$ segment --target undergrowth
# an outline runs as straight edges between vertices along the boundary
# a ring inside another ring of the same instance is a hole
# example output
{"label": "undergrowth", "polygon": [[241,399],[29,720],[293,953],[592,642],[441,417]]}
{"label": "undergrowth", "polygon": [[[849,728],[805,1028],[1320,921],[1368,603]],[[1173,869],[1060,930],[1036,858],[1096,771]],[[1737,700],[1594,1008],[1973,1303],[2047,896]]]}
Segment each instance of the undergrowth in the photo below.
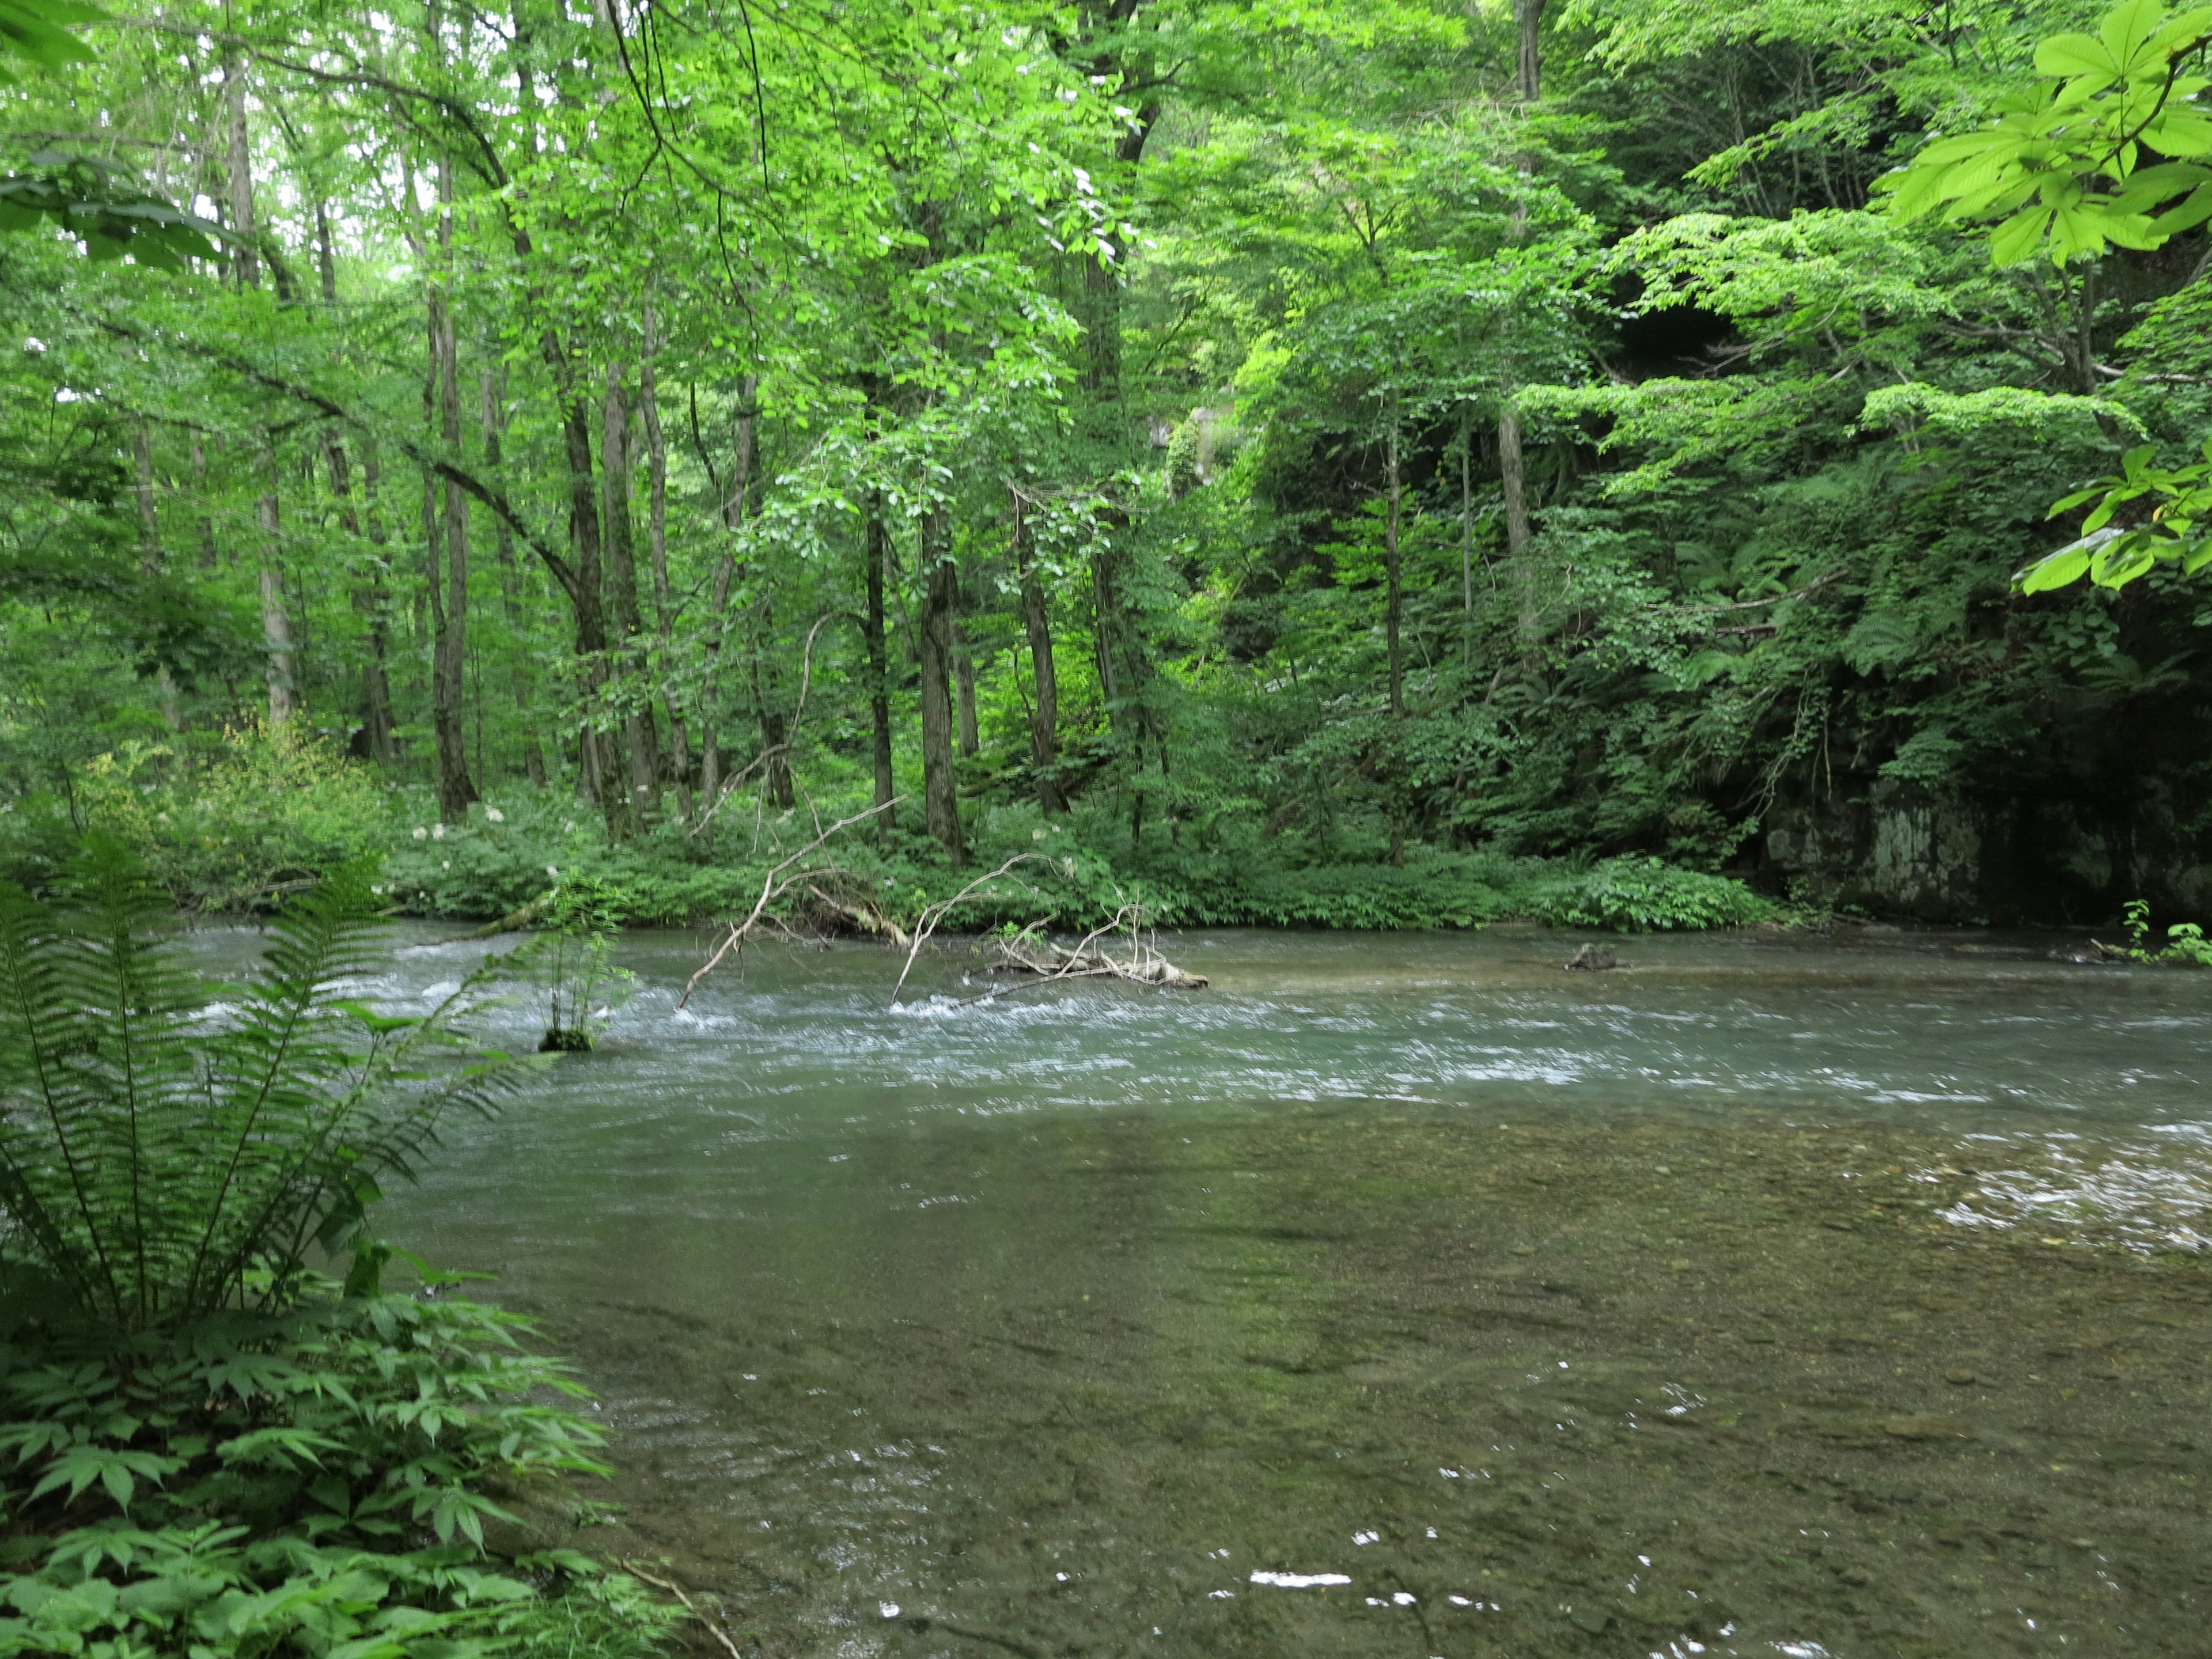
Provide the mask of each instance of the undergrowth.
{"label": "undergrowth", "polygon": [[471,1302],[372,1291],[350,1296],[323,1281],[298,1305],[277,1316],[232,1313],[126,1336],[94,1325],[15,1335],[0,1346],[8,1421],[0,1432],[6,1522],[0,1534],[0,1653],[245,1659],[295,1655],[329,1659],[550,1659],[581,1651],[617,1659],[657,1652],[672,1617],[626,1575],[611,1574],[573,1550],[522,1554],[506,1563],[483,1553],[485,1523],[509,1518],[485,1488],[598,1468],[598,1431],[556,1401],[582,1393],[563,1366],[521,1346],[530,1328],[513,1316]]}

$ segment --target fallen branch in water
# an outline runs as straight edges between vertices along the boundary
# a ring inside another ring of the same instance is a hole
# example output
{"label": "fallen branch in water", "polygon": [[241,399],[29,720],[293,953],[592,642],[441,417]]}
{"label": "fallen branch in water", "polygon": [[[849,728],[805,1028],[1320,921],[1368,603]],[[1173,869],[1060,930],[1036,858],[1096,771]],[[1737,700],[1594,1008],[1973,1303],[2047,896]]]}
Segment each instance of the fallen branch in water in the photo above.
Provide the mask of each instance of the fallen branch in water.
{"label": "fallen branch in water", "polygon": [[498,919],[462,936],[464,939],[471,940],[490,938],[504,933],[520,931],[531,926],[539,919],[558,895],[560,890],[556,887],[547,890],[522,906]]}
{"label": "fallen branch in water", "polygon": [[938,927],[955,907],[975,894],[978,890],[1009,873],[1015,866],[1028,862],[1042,860],[1042,855],[1032,852],[1014,854],[994,870],[973,880],[951,898],[925,908],[918,918],[907,958],[891,996],[891,1006],[896,1007],[900,994],[920,951]]}
{"label": "fallen branch in water", "polygon": [[[1021,971],[1050,978],[1103,975],[1170,988],[1204,988],[1209,982],[1205,976],[1188,973],[1170,962],[1157,948],[1156,939],[1139,937],[1142,917],[1139,907],[1128,906],[1071,950],[1036,939],[1029,931],[1003,942],[994,971]],[[1128,957],[1118,959],[1096,943],[1104,934],[1121,932],[1126,924],[1129,936]]]}
{"label": "fallen branch in water", "polygon": [[733,925],[725,940],[706,963],[690,977],[675,1007],[683,1009],[696,988],[733,950],[740,950],[744,940],[759,922],[771,902],[791,888],[823,877],[827,872],[809,868],[779,882],[784,872],[835,835],[850,826],[896,806],[904,797],[899,796],[835,823],[817,835],[815,839],[770,870],[764,878],[762,891],[750,913],[741,921]]}
{"label": "fallen branch in water", "polygon": [[[1165,988],[1195,989],[1207,987],[1207,978],[1177,968],[1158,951],[1155,939],[1139,936],[1145,913],[1140,906],[1125,905],[1105,924],[1088,934],[1072,949],[1042,940],[1041,929],[1049,919],[1031,925],[1010,939],[998,941],[999,958],[990,965],[990,972],[1022,972],[1036,976],[1020,983],[1000,987],[961,1002],[964,1007],[1019,990],[1072,979],[1112,978]],[[1105,934],[1120,932],[1126,925],[1130,945],[1127,958],[1117,958],[1097,943]]]}

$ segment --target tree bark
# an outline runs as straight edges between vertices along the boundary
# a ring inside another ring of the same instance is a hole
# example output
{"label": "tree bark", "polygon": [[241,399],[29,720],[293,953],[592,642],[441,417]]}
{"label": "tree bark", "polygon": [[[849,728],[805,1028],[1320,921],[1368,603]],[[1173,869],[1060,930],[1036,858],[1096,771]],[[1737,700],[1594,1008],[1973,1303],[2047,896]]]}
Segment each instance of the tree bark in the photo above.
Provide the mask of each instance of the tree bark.
{"label": "tree bark", "polygon": [[[628,437],[629,411],[620,367],[611,361],[605,366],[602,410],[602,466],[608,593],[615,639],[624,677],[635,678],[643,669],[638,641],[641,629],[630,514],[630,469]],[[638,827],[643,828],[658,813],[658,789],[655,734],[650,714],[625,687],[623,724],[630,812]]]}
{"label": "tree bark", "polygon": [[1518,631],[1525,666],[1536,667],[1540,641],[1540,612],[1536,576],[1531,555],[1531,526],[1526,502],[1524,461],[1520,423],[1509,399],[1498,419],[1498,438],[1506,526],[1508,561],[1512,574],[1518,609]]}
{"label": "tree bark", "polygon": [[1474,596],[1472,579],[1474,537],[1474,518],[1471,486],[1471,467],[1474,435],[1472,423],[1463,416],[1460,437],[1460,463],[1462,597],[1462,669],[1472,670],[1474,653]]}
{"label": "tree bark", "polygon": [[976,670],[971,646],[957,617],[953,624],[954,662],[958,752],[963,758],[974,759],[981,749],[976,706]]}
{"label": "tree bark", "polygon": [[575,651],[580,667],[586,708],[578,748],[580,794],[599,806],[611,833],[619,836],[626,821],[611,742],[599,728],[600,705],[606,677],[606,633],[602,597],[603,568],[598,489],[593,471],[589,409],[575,382],[574,365],[549,332],[544,343],[561,393],[564,449],[568,470],[568,518],[574,584],[565,587],[574,617]]}
{"label": "tree bark", "polygon": [[226,53],[222,65],[228,145],[228,208],[234,241],[229,251],[234,277],[241,289],[258,286],[259,269],[255,246],[256,232],[251,149],[246,106],[246,87],[245,64],[234,48]]}
{"label": "tree bark", "polygon": [[272,448],[263,453],[264,487],[257,500],[257,516],[263,542],[258,581],[266,663],[269,731],[273,738],[285,738],[297,709],[292,637],[281,568],[281,525],[276,458]]}
{"label": "tree bark", "polygon": [[710,619],[706,638],[706,665],[702,678],[701,704],[702,741],[701,793],[702,810],[710,809],[720,795],[720,756],[717,722],[712,703],[730,595],[736,574],[737,537],[746,514],[757,462],[758,376],[748,374],[741,381],[732,433],[732,471],[730,487],[720,510],[727,536],[713,578]]}
{"label": "tree bark", "polygon": [[[362,669],[361,728],[356,751],[383,767],[395,763],[392,717],[386,668],[380,544],[368,581],[356,577],[348,584],[350,606],[362,620],[368,648]],[[340,528],[349,540],[357,542],[362,534],[362,523],[352,498],[349,459],[337,430],[327,428],[323,439],[330,490],[338,507]],[[365,461],[371,501],[372,540],[381,544],[374,522],[374,465]]]}
{"label": "tree bark", "polygon": [[[527,651],[528,624],[522,600],[520,568],[516,559],[512,530],[503,519],[495,518],[495,553],[503,610],[512,639],[518,649]],[[484,434],[486,470],[495,481],[501,479],[506,427],[505,371],[504,368],[485,370],[481,376],[481,414]],[[526,774],[532,784],[543,787],[549,780],[542,743],[533,720],[534,678],[526,660],[517,663],[513,675],[514,699],[522,729],[522,747]]]}
{"label": "tree bark", "polygon": [[953,736],[953,713],[950,684],[953,608],[957,603],[957,570],[951,557],[949,517],[944,507],[935,506],[921,519],[921,566],[926,585],[919,633],[921,744],[924,774],[925,821],[927,832],[942,844],[956,864],[965,857],[957,801]]}
{"label": "tree bark", "polygon": [[1057,696],[1056,671],[1046,595],[1023,535],[1022,506],[1018,496],[1014,497],[1013,549],[1024,629],[1030,656],[1035,694],[1030,715],[1030,744],[1040,808],[1049,817],[1059,817],[1066,811],[1066,801],[1057,776]]}
{"label": "tree bark", "polygon": [[1404,713],[1401,639],[1402,603],[1401,538],[1402,495],[1399,432],[1394,417],[1386,438],[1387,512],[1385,530],[1386,626],[1389,714],[1394,720],[1402,719]]}
{"label": "tree bark", "polygon": [[886,570],[890,553],[890,537],[883,519],[881,490],[870,490],[864,530],[866,606],[863,627],[867,664],[874,790],[878,842],[889,845],[896,833],[891,804],[896,796],[890,696],[890,686],[885,612]]}
{"label": "tree bark", "polygon": [[[639,412],[646,439],[648,469],[648,547],[665,676],[674,672],[673,606],[667,564],[666,503],[667,465],[666,447],[657,403],[657,319],[649,301],[644,308],[645,343],[641,370]],[[679,819],[690,818],[689,742],[681,701],[664,679],[662,692],[670,726],[671,754],[668,770],[675,789]]]}
{"label": "tree bark", "polygon": [[[447,479],[443,492],[442,540],[446,567],[442,617],[435,599],[437,541],[432,543],[433,614],[437,623],[433,653],[432,701],[441,816],[446,820],[459,822],[479,797],[468,769],[463,711],[466,658],[469,545],[468,497],[458,484]],[[440,434],[449,453],[460,453],[462,431],[458,381],[458,351],[451,297],[453,184],[451,162],[441,159],[436,185],[441,209],[438,228],[440,270],[431,288],[429,309]]]}
{"label": "tree bark", "polygon": [[1522,100],[1534,102],[1540,96],[1540,27],[1547,0],[1513,0],[1517,36],[1517,84]]}
{"label": "tree bark", "polygon": [[218,568],[219,557],[212,517],[205,509],[210,487],[209,473],[204,447],[198,433],[195,430],[190,442],[190,459],[192,470],[194,489],[201,507],[198,519],[200,563],[204,569],[211,571]]}
{"label": "tree bark", "polygon": [[[160,574],[167,561],[160,536],[149,423],[141,419],[133,429],[133,453],[136,477],[135,492],[141,527],[140,568],[143,574],[152,577]],[[157,665],[156,682],[159,708],[165,725],[173,734],[181,730],[182,723],[175,679],[166,660]]]}

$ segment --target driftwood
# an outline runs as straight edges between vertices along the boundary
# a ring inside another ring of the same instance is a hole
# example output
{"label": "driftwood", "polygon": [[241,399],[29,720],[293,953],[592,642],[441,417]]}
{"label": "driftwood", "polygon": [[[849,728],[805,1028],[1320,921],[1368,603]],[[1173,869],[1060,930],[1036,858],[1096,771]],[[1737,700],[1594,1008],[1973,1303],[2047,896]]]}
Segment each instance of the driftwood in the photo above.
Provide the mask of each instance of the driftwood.
{"label": "driftwood", "polygon": [[787,875],[793,866],[842,830],[895,807],[903,799],[902,795],[841,820],[823,830],[814,840],[771,869],[764,878],[761,895],[746,917],[731,925],[727,936],[707,963],[690,978],[675,1007],[684,1009],[699,984],[733,951],[740,951],[745,941],[761,924],[770,903],[795,886],[809,887],[831,876],[849,873],[810,866]]}
{"label": "driftwood", "polygon": [[990,965],[990,971],[1032,974],[1044,979],[1112,977],[1169,988],[1188,989],[1206,988],[1208,979],[1178,968],[1158,952],[1155,945],[1132,934],[1127,957],[1117,957],[1103,947],[1086,943],[1072,949],[1036,940],[1026,935],[999,943],[1000,958]]}

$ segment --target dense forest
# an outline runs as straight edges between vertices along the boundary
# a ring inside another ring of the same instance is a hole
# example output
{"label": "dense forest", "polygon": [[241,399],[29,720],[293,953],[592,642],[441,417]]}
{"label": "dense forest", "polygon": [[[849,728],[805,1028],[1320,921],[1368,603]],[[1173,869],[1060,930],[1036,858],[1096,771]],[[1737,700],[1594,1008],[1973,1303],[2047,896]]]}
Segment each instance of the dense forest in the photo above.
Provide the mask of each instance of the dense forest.
{"label": "dense forest", "polygon": [[[137,842],[185,902],[260,902],[361,852],[388,854],[388,898],[422,913],[495,917],[566,874],[592,873],[641,917],[726,913],[757,873],[840,823],[849,887],[814,896],[866,923],[958,868],[1037,850],[1071,892],[1144,888],[1166,920],[1407,922],[1523,911],[1741,919],[1765,903],[1951,920],[2104,921],[2138,895],[2176,917],[2212,906],[2212,614],[2181,548],[2212,372],[2198,101],[2206,16],[2051,3],[1627,0],[1109,0],[1105,3],[410,5],[395,11],[243,1],[118,7],[11,79],[0,277],[9,341],[0,418],[0,859],[33,884],[95,822]],[[1908,179],[2009,122],[2029,124],[2032,178]],[[2087,530],[2160,548],[2047,592],[2017,574]],[[2134,494],[2080,495],[2128,458]]]}

